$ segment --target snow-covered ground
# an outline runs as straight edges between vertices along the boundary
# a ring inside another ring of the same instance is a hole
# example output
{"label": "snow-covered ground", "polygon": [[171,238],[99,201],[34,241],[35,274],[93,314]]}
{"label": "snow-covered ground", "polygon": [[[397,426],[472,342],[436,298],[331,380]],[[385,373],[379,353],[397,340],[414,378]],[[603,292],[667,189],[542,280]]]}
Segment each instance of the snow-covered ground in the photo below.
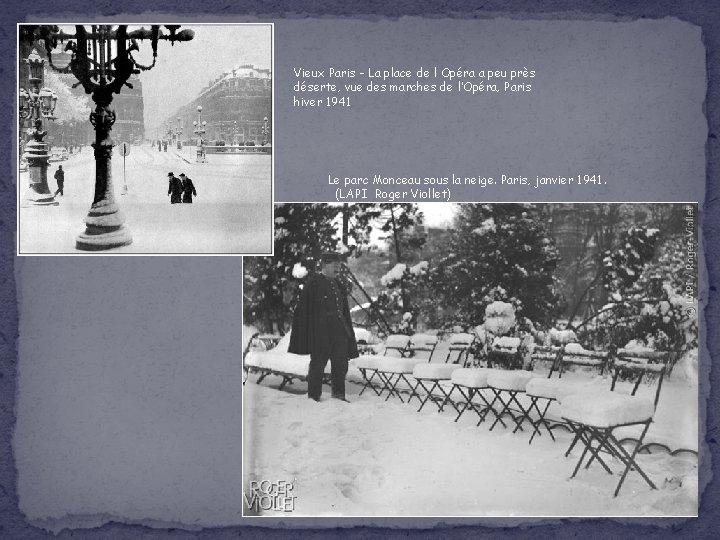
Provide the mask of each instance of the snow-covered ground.
{"label": "snow-covered ground", "polygon": [[[169,148],[167,152],[159,152],[146,143],[142,146],[132,146],[125,165],[125,180],[123,174],[123,158],[114,152],[112,162],[114,192],[133,237],[132,245],[113,249],[107,253],[186,253],[209,254],[269,253],[272,248],[272,193],[271,156],[262,154],[227,155],[217,154],[209,155],[207,164],[195,164],[195,147]],[[65,171],[65,195],[57,197],[58,206],[20,206],[19,245],[21,254],[50,253],[86,253],[75,249],[76,236],[85,230],[84,220],[90,207],[94,190],[95,167],[92,148],[85,146],[80,154],[73,154],[68,161],[49,164],[48,181],[53,193],[57,187],[53,176],[60,163]],[[184,173],[192,179],[198,194],[192,205],[169,204],[167,172]],[[28,181],[28,172],[20,172],[20,198]],[[121,195],[125,181],[129,187],[126,195]]]}
{"label": "snow-covered ground", "polygon": [[[476,427],[477,416],[469,411],[455,424],[453,408],[440,413],[430,402],[418,413],[419,401],[403,404],[393,397],[386,401],[367,390],[359,397],[360,384],[348,383],[349,404],[329,398],[328,387],[320,404],[305,398],[306,384],[297,381],[279,392],[280,376],[269,376],[259,386],[253,373],[244,386],[244,482],[247,493],[252,481],[293,481],[295,501],[294,515],[317,516],[668,516],[696,515],[698,495],[697,457],[687,452],[673,456],[657,447],[637,459],[659,489],[655,492],[635,473],[630,473],[617,499],[612,497],[619,475],[610,476],[596,463],[569,479],[580,452],[576,450],[567,458],[563,456],[572,438],[564,429],[555,429],[556,443],[545,434],[528,446],[529,430],[515,434],[499,425],[490,433],[489,422]],[[673,450],[681,448],[697,450],[697,373],[690,355],[665,382],[655,420],[645,440],[668,445]],[[608,378],[592,377],[592,386],[609,387]],[[360,373],[351,367],[348,380],[360,382]],[[442,341],[432,361],[444,361]],[[565,377],[588,378],[587,374],[569,372]],[[288,516],[281,511],[268,511],[263,515]],[[642,385],[641,393],[653,393],[653,388]],[[617,433],[621,438],[633,434],[627,429]],[[619,462],[608,461],[618,470]]]}

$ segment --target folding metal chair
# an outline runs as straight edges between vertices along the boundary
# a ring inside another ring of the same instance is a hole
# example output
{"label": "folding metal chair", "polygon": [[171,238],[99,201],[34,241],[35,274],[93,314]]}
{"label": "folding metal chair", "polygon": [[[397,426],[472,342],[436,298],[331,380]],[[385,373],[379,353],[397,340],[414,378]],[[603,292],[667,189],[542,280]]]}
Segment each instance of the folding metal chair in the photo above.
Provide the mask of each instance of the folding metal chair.
{"label": "folding metal chair", "polygon": [[[541,430],[543,426],[554,442],[555,438],[552,429],[562,426],[569,430],[571,429],[566,423],[559,420],[551,421],[546,417],[551,406],[569,395],[585,392],[589,389],[590,381],[572,381],[557,378],[553,379],[537,377],[528,382],[525,392],[531,403],[527,409],[528,413],[528,419],[533,423],[533,430],[529,441],[530,445],[536,436],[541,436]],[[533,420],[531,416],[534,410],[537,414],[537,419]]]}
{"label": "folding metal chair", "polygon": [[410,345],[410,336],[405,335],[401,334],[392,334],[386,338],[384,355],[387,356],[387,352],[393,351],[397,352],[401,356],[405,356],[408,354]]}
{"label": "folding metal chair", "polygon": [[421,352],[426,352],[430,354],[427,359],[427,363],[431,362],[432,357],[438,342],[438,337],[433,335],[425,334],[414,334],[410,339],[408,347],[408,352],[410,356],[415,356]]}
{"label": "folding metal chair", "polygon": [[561,377],[565,371],[567,366],[574,365],[586,367],[590,367],[598,369],[601,376],[607,367],[610,357],[608,352],[587,350],[583,349],[581,345],[577,343],[570,343],[565,345],[563,353],[559,359],[558,366],[559,377]]}
{"label": "folding metal chair", "polygon": [[[470,350],[476,338],[475,334],[465,333],[453,333],[449,339],[449,348],[448,353],[445,359],[445,363],[448,363],[453,353],[457,353],[457,358],[451,363],[460,364],[462,359],[463,368],[467,366]],[[463,361],[463,355],[465,358]]]}
{"label": "folding metal chair", "polygon": [[[610,475],[614,473],[601,455],[601,451],[620,462],[624,470],[613,494],[616,498],[630,470],[636,471],[652,489],[657,489],[655,485],[639,465],[636,459],[654,416],[667,367],[668,353],[629,351],[621,349],[612,367],[614,372],[611,390],[586,394],[575,394],[563,399],[560,404],[560,415],[573,429],[575,436],[565,455],[567,457],[575,445],[580,441],[584,447],[570,478],[575,477],[585,459],[589,455],[584,468],[588,468],[596,460]],[[638,381],[650,373],[654,375],[657,386],[654,397],[635,395],[640,383],[636,381],[630,395],[614,391],[621,371],[628,378],[637,377]],[[642,426],[642,430],[631,451],[627,450],[615,436],[613,430],[628,426]]]}
{"label": "folding metal chair", "polygon": [[381,358],[376,367],[375,371],[383,382],[383,385],[378,394],[380,397],[384,391],[388,389],[388,394],[385,399],[386,402],[390,397],[394,395],[403,403],[405,402],[401,395],[401,391],[398,387],[399,383],[404,383],[411,392],[414,387],[408,377],[412,375],[414,369],[417,364],[424,362],[424,360],[415,358],[389,357]]}
{"label": "folding metal chair", "polygon": [[[451,392],[456,390],[463,396],[464,400],[457,408],[458,414],[454,421],[457,422],[466,410],[471,409],[478,415],[479,419],[476,426],[478,426],[484,421],[488,413],[497,399],[496,396],[492,401],[488,401],[482,391],[490,389],[487,382],[489,372],[494,370],[487,368],[461,368],[452,372],[450,379],[453,385]],[[475,400],[476,396],[480,398],[480,404]]]}
{"label": "folding metal chair", "polygon": [[[452,389],[446,390],[442,383],[451,380],[452,373],[460,368],[456,365],[452,364],[416,364],[412,374],[416,382],[408,401],[409,404],[413,397],[417,397],[420,402],[420,406],[417,411],[420,412],[428,401],[433,401],[437,406],[439,412],[442,412],[446,403],[450,403],[457,413],[459,409],[451,399]],[[421,388],[425,393],[423,398],[418,391]],[[437,390],[438,394],[433,393]],[[430,385],[429,389],[426,385]]]}
{"label": "folding metal chair", "polygon": [[376,386],[372,381],[377,378],[384,389],[386,383],[379,375],[377,370],[378,366],[388,354],[390,352],[397,354],[402,357],[409,352],[410,336],[399,334],[392,334],[386,339],[385,348],[383,355],[362,355],[351,362],[358,368],[364,381],[364,385],[359,394],[360,396],[370,386],[378,397],[380,394]]}
{"label": "folding metal chair", "polygon": [[[492,370],[488,375],[487,383],[493,393],[502,406],[499,412],[492,408],[490,409],[493,413],[496,419],[489,429],[491,431],[499,421],[505,427],[507,427],[502,420],[502,415],[510,415],[515,424],[514,433],[522,429],[522,424],[524,420],[529,418],[528,409],[522,404],[518,398],[518,394],[525,392],[528,382],[534,378],[539,376],[533,372],[522,370]],[[517,408],[517,414],[512,408],[513,403]]]}
{"label": "folding metal chair", "polygon": [[380,393],[372,382],[372,381],[377,375],[377,367],[382,357],[374,356],[362,355],[350,362],[359,370],[364,381],[363,386],[358,395],[362,395],[367,388],[371,388],[379,397]]}

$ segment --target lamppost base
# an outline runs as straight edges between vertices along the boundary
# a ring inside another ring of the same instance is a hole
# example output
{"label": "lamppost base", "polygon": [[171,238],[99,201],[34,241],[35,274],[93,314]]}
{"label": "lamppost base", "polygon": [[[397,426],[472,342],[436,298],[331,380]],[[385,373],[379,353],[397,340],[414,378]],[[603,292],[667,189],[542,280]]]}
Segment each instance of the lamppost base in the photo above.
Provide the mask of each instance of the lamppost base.
{"label": "lamppost base", "polygon": [[132,235],[127,227],[121,225],[118,229],[111,231],[106,231],[98,233],[92,233],[90,227],[83,233],[79,234],[76,240],[76,249],[87,251],[99,251],[111,249],[131,244],[133,240]]}
{"label": "lamppost base", "polygon": [[132,235],[128,228],[124,226],[125,218],[123,214],[118,208],[114,201],[101,201],[92,205],[88,215],[85,219],[86,229],[84,233],[79,234],[76,240],[76,249],[90,251],[100,251],[132,244]]}
{"label": "lamppost base", "polygon": [[40,206],[59,206],[59,202],[57,201],[52,193],[44,194],[38,193],[29,188],[24,195],[21,204],[22,207]]}

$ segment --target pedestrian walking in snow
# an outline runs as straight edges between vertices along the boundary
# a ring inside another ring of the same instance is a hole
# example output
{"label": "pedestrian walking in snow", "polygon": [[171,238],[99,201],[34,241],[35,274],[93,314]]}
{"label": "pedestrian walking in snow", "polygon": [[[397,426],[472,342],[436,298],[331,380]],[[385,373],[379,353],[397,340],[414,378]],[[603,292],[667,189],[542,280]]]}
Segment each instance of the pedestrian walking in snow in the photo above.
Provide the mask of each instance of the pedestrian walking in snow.
{"label": "pedestrian walking in snow", "polygon": [[192,180],[183,173],[181,173],[180,178],[182,182],[182,203],[193,203],[193,196],[197,196],[196,190],[192,181]]}
{"label": "pedestrian walking in snow", "polygon": [[331,363],[331,379],[332,397],[345,401],[345,378],[348,368],[348,359],[358,357],[358,351],[351,320],[345,287],[338,278],[342,260],[340,253],[323,253],[321,260],[321,271],[311,274],[301,292],[299,302],[294,314],[291,337],[288,351],[297,354],[310,354],[311,358],[307,378],[309,398],[319,402],[322,391],[322,382],[325,368],[329,359]]}
{"label": "pedestrian walking in snow", "polygon": [[183,188],[182,187],[182,182],[179,178],[174,176],[173,172],[168,172],[169,183],[168,194],[171,198],[170,200],[171,204],[181,203],[182,201],[181,197]]}
{"label": "pedestrian walking in snow", "polygon": [[62,166],[63,165],[59,165],[57,170],[54,175],[57,185],[57,189],[54,195],[58,195],[64,196],[64,172]]}

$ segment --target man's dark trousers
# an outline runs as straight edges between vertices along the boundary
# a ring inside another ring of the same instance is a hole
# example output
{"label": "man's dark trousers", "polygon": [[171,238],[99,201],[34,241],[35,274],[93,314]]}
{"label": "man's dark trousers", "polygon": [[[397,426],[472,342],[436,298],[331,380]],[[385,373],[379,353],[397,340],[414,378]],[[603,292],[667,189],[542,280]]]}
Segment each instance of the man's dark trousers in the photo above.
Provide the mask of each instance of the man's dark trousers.
{"label": "man's dark trousers", "polygon": [[322,392],[322,381],[327,361],[331,361],[331,375],[332,397],[345,398],[345,379],[348,368],[348,340],[344,324],[334,316],[329,316],[326,330],[330,344],[330,357],[311,354],[311,358],[307,377],[308,387],[308,397],[319,400]]}

